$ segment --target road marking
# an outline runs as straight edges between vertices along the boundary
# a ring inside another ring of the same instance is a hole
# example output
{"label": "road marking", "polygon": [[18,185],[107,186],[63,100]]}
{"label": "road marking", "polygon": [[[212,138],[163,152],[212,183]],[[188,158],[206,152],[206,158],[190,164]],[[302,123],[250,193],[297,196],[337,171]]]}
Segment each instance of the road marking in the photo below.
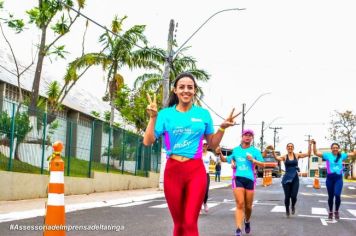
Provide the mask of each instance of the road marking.
{"label": "road marking", "polygon": [[328,215],[328,213],[326,209],[324,208],[320,208],[312,207],[312,214],[315,215]]}
{"label": "road marking", "polygon": [[320,218],[322,225],[327,226],[328,225],[325,219],[324,218]]}
{"label": "road marking", "polygon": [[[348,202],[342,201],[342,204],[345,205],[356,205],[356,202]],[[319,200],[319,202],[323,203],[327,203],[327,201],[325,200]]]}
{"label": "road marking", "polygon": [[[311,188],[314,186],[312,185],[306,185],[306,187]],[[322,188],[326,188],[326,186],[324,185],[319,186]]]}
{"label": "road marking", "polygon": [[167,208],[168,207],[167,203],[158,205],[152,206],[148,207],[150,208]]}
{"label": "road marking", "polygon": [[273,212],[286,212],[285,206],[276,206],[270,211]]}
{"label": "road marking", "polygon": [[119,207],[121,208],[133,206],[140,205],[152,202],[153,201],[140,201],[136,202],[128,203],[124,204],[111,206],[114,207]]}
{"label": "road marking", "polygon": [[356,210],[348,209],[346,210],[348,211],[354,216],[356,216]]}
{"label": "road marking", "polygon": [[[298,217],[314,218],[321,218],[326,219],[327,223],[335,223],[338,221],[332,220],[334,221],[330,221],[325,217],[323,217],[315,215],[298,215]],[[339,219],[342,220],[347,220],[356,221],[356,218],[351,218],[343,217]]]}
{"label": "road marking", "polygon": [[236,207],[232,208],[228,211],[236,211]]}
{"label": "road marking", "polygon": [[207,203],[208,207],[211,208],[212,208],[220,204],[221,203]]}
{"label": "road marking", "polygon": [[356,188],[352,186],[348,186],[349,189],[352,190],[356,189]]}
{"label": "road marking", "polygon": [[263,202],[259,203],[261,202],[257,202],[253,204],[258,205],[272,206],[276,206],[279,204],[273,203],[261,203]]}

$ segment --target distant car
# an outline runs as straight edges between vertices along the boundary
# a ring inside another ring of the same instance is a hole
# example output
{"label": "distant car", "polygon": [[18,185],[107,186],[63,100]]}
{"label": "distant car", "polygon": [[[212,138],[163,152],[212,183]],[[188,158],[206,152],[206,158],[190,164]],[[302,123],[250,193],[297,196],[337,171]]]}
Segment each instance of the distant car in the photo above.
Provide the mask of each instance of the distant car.
{"label": "distant car", "polygon": [[[268,169],[272,169],[272,176],[277,177],[281,177],[281,173],[280,168],[278,161],[275,160],[271,154],[267,154],[267,156],[263,158],[265,162],[270,162],[277,163],[276,167],[272,168],[265,168]],[[258,166],[256,167],[257,177],[263,177],[263,168]]]}

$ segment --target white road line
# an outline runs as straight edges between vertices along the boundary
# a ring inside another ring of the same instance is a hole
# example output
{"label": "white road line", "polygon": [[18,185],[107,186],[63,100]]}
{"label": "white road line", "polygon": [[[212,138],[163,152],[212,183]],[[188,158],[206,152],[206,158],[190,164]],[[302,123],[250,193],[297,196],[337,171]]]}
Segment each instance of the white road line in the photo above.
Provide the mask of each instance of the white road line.
{"label": "white road line", "polygon": [[[342,205],[356,205],[356,202],[348,202],[342,201]],[[319,202],[323,203],[327,203],[327,201],[325,200],[319,200]]]}
{"label": "white road line", "polygon": [[322,225],[327,226],[328,225],[325,219],[324,218],[320,218]]}
{"label": "white road line", "polygon": [[352,190],[356,189],[356,188],[352,186],[348,186],[349,189]]}
{"label": "white road line", "polygon": [[273,203],[261,203],[257,202],[253,204],[258,205],[272,206],[276,206],[279,204]]}
{"label": "white road line", "polygon": [[285,206],[276,206],[270,211],[273,212],[286,212]]}
{"label": "white road line", "polygon": [[[312,185],[306,185],[306,187],[311,188],[314,186]],[[321,188],[326,188],[326,186],[325,185],[321,185]]]}
{"label": "white road line", "polygon": [[320,208],[312,207],[312,209],[311,213],[314,215],[328,215],[328,213],[326,209],[327,208]]}
{"label": "white road line", "polygon": [[[320,218],[327,219],[325,220],[329,223],[335,223],[338,221],[332,220],[334,221],[330,221],[325,217],[323,217],[315,215],[298,215],[298,217],[314,218]],[[341,217],[340,220],[347,220],[356,221],[356,218],[351,218]]]}
{"label": "white road line", "polygon": [[348,209],[346,210],[348,211],[354,216],[356,216],[356,210]]}
{"label": "white road line", "polygon": [[228,211],[235,211],[236,209],[236,207],[232,208]]}
{"label": "white road line", "polygon": [[153,201],[137,201],[139,202],[135,202],[124,204],[111,206],[113,207],[117,207],[122,208],[127,207],[140,205],[152,202]]}
{"label": "white road line", "polygon": [[221,203],[207,203],[208,207],[211,208],[212,208],[220,204]]}
{"label": "white road line", "polygon": [[158,205],[152,206],[148,207],[150,208],[167,208],[168,207],[167,203]]}

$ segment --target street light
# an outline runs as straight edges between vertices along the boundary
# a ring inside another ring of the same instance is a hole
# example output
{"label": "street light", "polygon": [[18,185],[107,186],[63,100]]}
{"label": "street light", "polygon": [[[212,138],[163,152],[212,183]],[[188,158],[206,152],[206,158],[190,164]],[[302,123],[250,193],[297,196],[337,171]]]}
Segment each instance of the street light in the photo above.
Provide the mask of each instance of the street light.
{"label": "street light", "polygon": [[268,93],[264,93],[260,95],[255,100],[246,112],[245,113],[245,108],[246,104],[244,103],[243,102],[242,115],[242,132],[244,129],[245,121],[245,117],[246,115],[249,111],[256,103],[260,98],[268,94],[270,94],[270,92],[266,92]]}
{"label": "street light", "polygon": [[194,32],[174,53],[174,55],[177,55],[179,52],[186,44],[200,29],[211,19],[215,16],[223,12],[230,11],[246,10],[244,9],[246,8],[230,8],[232,9],[227,9],[221,10],[217,12],[212,15],[195,31]]}

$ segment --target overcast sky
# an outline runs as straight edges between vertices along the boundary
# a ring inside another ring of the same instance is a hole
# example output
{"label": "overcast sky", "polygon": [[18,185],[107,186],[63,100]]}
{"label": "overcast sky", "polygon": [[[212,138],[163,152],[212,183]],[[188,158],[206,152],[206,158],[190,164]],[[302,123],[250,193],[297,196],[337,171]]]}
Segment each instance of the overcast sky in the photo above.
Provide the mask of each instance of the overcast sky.
{"label": "overcast sky", "polygon": [[[262,120],[274,127],[283,127],[278,133],[279,141],[276,148],[284,153],[287,142],[294,142],[297,151],[301,150],[306,151],[306,135],[312,135],[318,142],[318,147],[328,147],[331,142],[325,138],[328,134],[329,124],[333,111],[356,110],[356,30],[356,3],[351,0],[300,0],[296,1],[280,0],[231,1],[227,0],[211,1],[198,0],[194,1],[182,0],[178,1],[162,0],[141,1],[137,0],[87,0],[87,5],[83,13],[103,24],[108,26],[114,15],[122,16],[127,15],[124,27],[128,28],[136,24],[148,25],[145,32],[151,46],[166,48],[169,22],[173,18],[178,24],[176,38],[178,45],[182,44],[204,21],[217,11],[230,8],[247,8],[243,11],[228,11],[215,16],[186,44],[192,47],[185,53],[196,58],[199,67],[206,70],[212,77],[208,83],[200,84],[206,94],[204,101],[220,115],[226,117],[233,107],[241,111],[243,102],[248,109],[261,94],[271,93],[260,98],[246,116],[246,126],[256,131],[256,141],[259,141]],[[103,75],[99,68],[92,71],[78,84],[102,98],[104,88]],[[84,20],[77,23],[71,36],[65,39],[72,57],[79,56]],[[91,23],[87,34],[86,51],[97,51],[100,47],[97,37],[104,31]],[[227,130],[222,142],[222,146],[233,147],[240,143],[241,125]],[[38,1],[5,0],[5,7],[18,14],[31,7]],[[45,71],[60,80],[64,75],[65,61],[54,61],[52,65],[47,61]],[[35,43],[38,36],[32,31],[31,35],[20,41],[22,48]],[[130,85],[140,72],[131,72],[125,69],[122,74]],[[265,131],[265,139],[269,144],[273,144],[273,131],[267,127]],[[211,112],[215,124],[220,124],[222,120]],[[21,54],[28,57],[30,51],[21,50]],[[0,44],[5,43],[1,37]],[[241,122],[240,116],[236,122]]]}

